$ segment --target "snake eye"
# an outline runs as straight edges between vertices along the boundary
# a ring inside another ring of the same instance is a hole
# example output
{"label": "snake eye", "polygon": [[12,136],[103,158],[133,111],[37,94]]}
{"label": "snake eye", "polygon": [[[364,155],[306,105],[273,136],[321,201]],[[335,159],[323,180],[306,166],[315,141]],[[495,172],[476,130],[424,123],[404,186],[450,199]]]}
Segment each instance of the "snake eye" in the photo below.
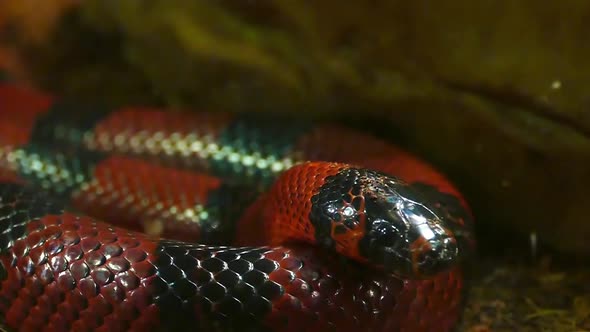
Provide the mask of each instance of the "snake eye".
{"label": "snake eye", "polygon": [[381,219],[378,219],[374,221],[373,220],[371,233],[375,245],[385,247],[394,247],[397,243],[399,239],[398,235],[399,231],[393,224],[385,220]]}

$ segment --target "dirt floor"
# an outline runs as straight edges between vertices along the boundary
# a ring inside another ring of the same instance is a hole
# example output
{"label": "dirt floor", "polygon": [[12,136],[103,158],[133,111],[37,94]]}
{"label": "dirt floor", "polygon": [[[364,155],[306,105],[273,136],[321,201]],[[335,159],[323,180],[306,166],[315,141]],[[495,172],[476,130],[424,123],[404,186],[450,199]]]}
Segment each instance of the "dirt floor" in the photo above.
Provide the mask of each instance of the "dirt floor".
{"label": "dirt floor", "polygon": [[470,291],[467,298],[463,320],[458,330],[468,332],[499,331],[531,331],[574,332],[590,331],[590,272],[583,258],[578,259],[543,250],[533,256],[531,246],[522,239],[519,246],[506,247],[500,254],[489,244],[484,244],[482,256],[473,267]]}

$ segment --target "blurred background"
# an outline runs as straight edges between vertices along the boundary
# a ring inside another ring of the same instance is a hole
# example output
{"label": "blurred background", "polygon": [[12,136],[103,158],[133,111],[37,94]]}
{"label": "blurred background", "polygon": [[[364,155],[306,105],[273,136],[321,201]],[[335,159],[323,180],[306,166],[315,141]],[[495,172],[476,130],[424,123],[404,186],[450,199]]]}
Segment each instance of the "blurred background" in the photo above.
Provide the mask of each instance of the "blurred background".
{"label": "blurred background", "polygon": [[42,1],[0,1],[0,65],[14,81],[64,96],[116,106],[131,104],[238,112],[285,112],[297,117],[330,119],[369,131],[415,152],[448,174],[468,199],[476,216],[481,256],[473,272],[472,286],[460,331],[590,331],[589,215],[590,197],[590,42],[590,1],[541,2],[529,0],[413,2],[391,0],[351,1],[193,1],[171,0],[133,1],[64,0]]}

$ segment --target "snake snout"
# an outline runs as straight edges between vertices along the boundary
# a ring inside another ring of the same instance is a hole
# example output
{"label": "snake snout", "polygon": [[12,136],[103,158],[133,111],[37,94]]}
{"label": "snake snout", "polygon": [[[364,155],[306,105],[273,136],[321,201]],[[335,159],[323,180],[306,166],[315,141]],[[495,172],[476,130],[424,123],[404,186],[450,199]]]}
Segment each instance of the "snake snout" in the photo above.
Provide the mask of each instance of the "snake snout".
{"label": "snake snout", "polygon": [[379,199],[375,200],[376,204],[368,204],[372,217],[368,234],[369,242],[369,259],[378,264],[386,271],[405,278],[421,278],[430,277],[450,269],[459,261],[459,249],[456,238],[452,231],[446,227],[444,219],[434,210],[420,202],[394,192],[383,200]]}
{"label": "snake snout", "polygon": [[459,260],[459,250],[456,240],[452,235],[444,234],[440,234],[429,238],[415,233],[415,229],[410,229],[406,237],[399,237],[396,242],[392,242],[388,243],[384,242],[377,237],[372,242],[372,258],[373,262],[380,264],[385,271],[404,278],[419,279],[431,277],[440,273],[448,270],[455,266]]}
{"label": "snake snout", "polygon": [[427,241],[422,238],[420,238],[414,242],[412,250],[412,262],[414,274],[417,276],[426,277],[432,276],[447,270],[454,266],[458,259],[459,253],[458,247],[455,239],[451,236],[440,236],[442,237]]}
{"label": "snake snout", "polygon": [[401,217],[405,222],[408,227],[407,237],[409,241],[408,246],[409,255],[412,263],[412,272],[415,277],[429,277],[445,271],[453,267],[459,261],[459,250],[455,236],[445,225],[442,218],[426,206],[415,201],[403,200],[399,203],[399,212]]}

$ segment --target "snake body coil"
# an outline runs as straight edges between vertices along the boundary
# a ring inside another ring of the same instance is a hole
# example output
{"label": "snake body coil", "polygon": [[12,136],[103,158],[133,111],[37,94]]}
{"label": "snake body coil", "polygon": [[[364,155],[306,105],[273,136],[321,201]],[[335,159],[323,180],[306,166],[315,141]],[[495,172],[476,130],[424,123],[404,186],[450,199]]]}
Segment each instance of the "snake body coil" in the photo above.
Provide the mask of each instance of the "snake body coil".
{"label": "snake body coil", "polygon": [[463,285],[461,261],[472,248],[471,215],[460,194],[445,177],[414,156],[381,140],[340,126],[219,113],[185,113],[146,108],[103,109],[87,107],[15,86],[0,84],[0,294],[0,312],[7,329],[23,331],[142,331],[146,330],[263,331],[451,331],[459,315]]}

